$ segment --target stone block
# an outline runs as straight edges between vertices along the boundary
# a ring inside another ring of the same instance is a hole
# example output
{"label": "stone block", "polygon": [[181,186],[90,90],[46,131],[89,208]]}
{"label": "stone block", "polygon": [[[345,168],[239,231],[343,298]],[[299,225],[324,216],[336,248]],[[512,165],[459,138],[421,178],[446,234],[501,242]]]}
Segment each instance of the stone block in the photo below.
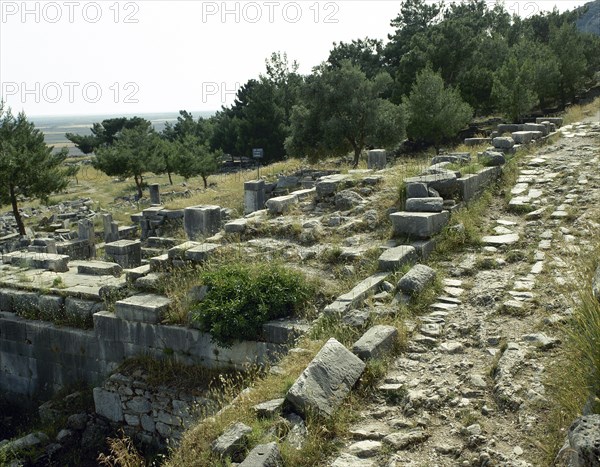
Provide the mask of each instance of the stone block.
{"label": "stone block", "polygon": [[269,442],[271,443],[257,445],[251,450],[244,461],[238,465],[240,467],[280,467],[284,466],[280,451],[276,442]]}
{"label": "stone block", "polygon": [[500,124],[497,126],[497,130],[500,136],[501,135],[507,133],[511,133],[521,131],[523,130],[523,125],[519,124]]}
{"label": "stone block", "polygon": [[211,448],[214,453],[221,457],[229,457],[234,461],[239,459],[247,444],[248,436],[252,431],[251,427],[239,422],[229,428],[211,444]]}
{"label": "stone block", "polygon": [[492,140],[492,144],[495,148],[503,150],[507,149],[511,149],[515,144],[515,142],[512,137],[497,137]]}
{"label": "stone block", "polygon": [[139,278],[144,276],[150,273],[150,265],[146,264],[135,268],[125,270],[126,278],[127,282],[133,282]]}
{"label": "stone block", "polygon": [[221,224],[221,207],[213,205],[209,205],[207,206],[193,206],[184,209],[184,228],[188,239],[193,241],[203,236],[205,237],[212,236],[220,230]]}
{"label": "stone block", "polygon": [[324,416],[331,416],[351,390],[365,369],[365,363],[353,354],[335,339],[331,337],[292,386],[286,396],[286,401],[290,403],[294,410],[300,414],[305,415],[312,410]]}
{"label": "stone block", "polygon": [[169,257],[167,252],[165,254],[150,258],[149,262],[150,272],[156,272],[163,271],[167,269],[171,266],[172,261]]}
{"label": "stone block", "polygon": [[247,214],[264,209],[265,197],[265,184],[264,180],[256,180],[252,181],[244,182],[244,213]]}
{"label": "stone block", "polygon": [[271,418],[276,415],[281,413],[283,403],[285,399],[283,398],[278,398],[255,405],[253,408],[258,418]]}
{"label": "stone block", "polygon": [[533,133],[529,131],[517,131],[519,132],[514,132],[512,133],[512,137],[515,143],[518,144],[526,144],[530,143],[533,139]]}
{"label": "stone block", "polygon": [[491,138],[466,138],[463,143],[467,146],[477,146],[485,144],[489,144],[491,142]]}
{"label": "stone block", "polygon": [[413,198],[426,198],[429,196],[427,186],[425,183],[416,182],[414,183],[406,183],[406,196],[408,199]]}
{"label": "stone block", "polygon": [[375,358],[379,358],[383,356],[392,349],[399,333],[395,327],[386,325],[377,325],[370,328],[363,334],[359,340],[355,342],[351,351],[364,361]]}
{"label": "stone block", "polygon": [[309,327],[308,324],[295,319],[281,319],[267,322],[262,327],[264,335],[266,341],[278,344],[288,344],[292,342],[304,333],[308,331]]}
{"label": "stone block", "polygon": [[37,293],[18,290],[14,290],[12,293],[12,298],[13,308],[15,312],[20,313],[18,312],[39,311],[39,306],[38,295]]}
{"label": "stone block", "polygon": [[295,195],[286,195],[269,199],[265,204],[270,214],[274,215],[283,214],[287,212],[294,206],[298,204],[298,197]]}
{"label": "stone block", "polygon": [[141,242],[138,240],[117,240],[119,241],[105,244],[105,254],[108,259],[124,268],[135,268],[141,265]]}
{"label": "stone block", "polygon": [[149,184],[150,201],[152,205],[159,205],[161,204],[160,195],[160,185],[158,184],[151,184],[150,186]]}
{"label": "stone block", "polygon": [[407,245],[403,245],[385,250],[380,256],[378,260],[379,268],[380,271],[393,271],[398,269],[407,264],[411,264],[417,261],[417,255],[414,247]]}
{"label": "stone block", "polygon": [[385,168],[387,163],[387,155],[385,149],[374,149],[368,151],[367,161],[367,165],[368,169],[380,170]]}
{"label": "stone block", "polygon": [[496,151],[485,150],[479,157],[479,161],[487,167],[503,166],[506,162],[506,158],[503,153]]}
{"label": "stone block", "polygon": [[70,316],[83,318],[84,319],[90,318],[95,313],[101,311],[104,307],[103,303],[71,297],[66,297],[64,306],[66,314]]}
{"label": "stone block", "polygon": [[317,199],[322,199],[326,197],[334,195],[337,190],[345,187],[346,183],[350,181],[350,176],[345,174],[336,174],[322,177],[317,181],[315,186],[316,190]]}
{"label": "stone block", "polygon": [[440,213],[422,213],[398,212],[390,214],[390,219],[392,223],[395,235],[401,235],[419,239],[428,238],[440,232],[449,221],[449,211],[444,211]]}
{"label": "stone block", "polygon": [[446,162],[454,164],[456,163],[463,164],[468,164],[471,160],[471,156],[469,152],[465,153],[454,153],[439,155],[433,157],[431,162],[431,166]]}
{"label": "stone block", "polygon": [[542,132],[543,137],[544,136],[548,135],[548,130],[546,126],[542,124],[532,123],[525,123],[524,126],[523,130],[526,131],[536,132],[537,131]]}
{"label": "stone block", "polygon": [[344,303],[348,303],[353,306],[357,306],[363,302],[365,298],[379,290],[382,284],[390,274],[389,272],[378,272],[355,285],[352,290],[338,297],[335,303],[337,302],[343,306]]}
{"label": "stone block", "polygon": [[241,219],[237,219],[229,222],[225,224],[224,229],[227,234],[241,233],[245,231],[247,226],[248,220],[243,218]]}
{"label": "stone block", "polygon": [[201,263],[206,261],[222,246],[218,244],[209,243],[205,243],[186,250],[185,255],[185,259],[192,262]]}
{"label": "stone block", "polygon": [[435,270],[428,266],[421,264],[417,264],[410,269],[400,280],[397,286],[400,291],[409,294],[415,294],[421,292],[427,286],[432,283],[435,278],[436,274]]}
{"label": "stone block", "polygon": [[537,117],[536,119],[536,123],[539,124],[543,124],[543,122],[547,122],[552,123],[558,128],[562,126],[563,122],[563,118],[561,117]]}
{"label": "stone block", "polygon": [[435,249],[437,242],[433,239],[429,239],[425,240],[420,240],[412,242],[411,244],[415,249],[420,259],[426,260]]}
{"label": "stone block", "polygon": [[444,200],[440,197],[422,197],[416,198],[408,198],[406,201],[405,210],[408,212],[440,212],[443,210],[443,206]]}
{"label": "stone block", "polygon": [[113,422],[123,422],[123,413],[120,398],[118,394],[111,392],[99,387],[95,387],[93,390],[93,395],[95,408],[95,412]]}
{"label": "stone block", "polygon": [[575,420],[569,429],[567,436],[569,444],[570,459],[569,466],[596,467],[600,466],[600,414],[591,414],[579,418]]}
{"label": "stone block", "polygon": [[159,322],[163,314],[167,309],[171,302],[167,297],[153,294],[138,294],[115,303],[115,312],[116,316],[124,320],[132,321],[136,321],[155,324]]}
{"label": "stone block", "polygon": [[202,242],[189,241],[182,243],[173,247],[168,250],[168,256],[170,260],[178,259],[182,260],[186,258],[185,257],[186,251],[192,248],[202,245]]}
{"label": "stone block", "polygon": [[457,175],[453,172],[445,171],[442,173],[438,173],[425,175],[421,175],[416,177],[411,177],[404,180],[405,184],[416,183],[423,183],[427,185],[428,189],[433,189],[439,193],[439,196],[446,198],[452,198],[454,194],[458,192]]}
{"label": "stone block", "polygon": [[119,264],[115,263],[99,261],[91,261],[84,264],[78,264],[78,274],[93,275],[99,276],[104,275],[111,275],[117,277],[121,275],[123,269]]}

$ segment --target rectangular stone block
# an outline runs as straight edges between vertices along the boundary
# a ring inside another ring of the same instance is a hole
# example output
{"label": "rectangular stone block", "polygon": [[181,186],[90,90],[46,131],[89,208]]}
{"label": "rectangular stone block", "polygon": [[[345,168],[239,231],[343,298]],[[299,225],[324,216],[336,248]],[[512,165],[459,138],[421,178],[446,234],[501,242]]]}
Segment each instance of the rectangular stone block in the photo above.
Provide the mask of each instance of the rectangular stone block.
{"label": "rectangular stone block", "polygon": [[380,170],[385,168],[387,163],[387,155],[385,149],[374,149],[368,151],[367,161],[367,165],[368,169]]}
{"label": "rectangular stone block", "polygon": [[406,264],[414,264],[417,260],[417,255],[414,247],[406,245],[403,245],[385,250],[380,256],[378,262],[380,271],[394,271]]}
{"label": "rectangular stone block", "polygon": [[119,240],[115,242],[105,244],[105,253],[106,257],[124,268],[134,268],[141,265],[141,242],[138,240]]}
{"label": "rectangular stone block", "polygon": [[207,261],[222,245],[209,243],[205,243],[200,245],[196,246],[185,251],[185,258],[186,260],[199,263]]}
{"label": "rectangular stone block", "polygon": [[425,197],[421,198],[407,198],[405,208],[407,212],[441,212],[443,209],[443,204],[444,200],[440,197]]}
{"label": "rectangular stone block", "polygon": [[185,254],[187,250],[201,245],[203,243],[191,241],[188,241],[173,247],[168,250],[168,256],[170,260],[177,259],[185,259]]}
{"label": "rectangular stone block", "polygon": [[359,340],[355,342],[351,351],[364,361],[375,358],[383,357],[387,352],[391,351],[398,336],[398,332],[395,327],[386,325],[377,325],[370,328],[363,334]]}
{"label": "rectangular stone block", "polygon": [[130,321],[138,321],[148,323],[157,323],[161,320],[162,313],[166,311],[171,302],[167,297],[153,294],[140,294],[115,302],[115,312],[116,316],[122,319]]}
{"label": "rectangular stone block", "polygon": [[290,194],[290,195],[281,196],[269,199],[266,203],[266,206],[270,214],[275,215],[279,214],[283,214],[290,210],[292,206],[297,205],[298,203],[298,197],[295,195]]}
{"label": "rectangular stone block", "polygon": [[364,370],[366,364],[353,354],[335,339],[331,337],[292,386],[286,395],[286,399],[299,414],[304,415],[312,411],[323,416],[331,416],[344,400]]}
{"label": "rectangular stone block", "polygon": [[407,236],[413,238],[429,238],[440,232],[448,222],[450,216],[448,211],[444,211],[440,213],[421,213],[399,212],[390,214],[390,219],[392,223],[395,235]]}
{"label": "rectangular stone block", "polygon": [[99,276],[106,275],[110,275],[115,277],[119,277],[122,273],[123,269],[119,264],[115,263],[99,261],[91,261],[88,263],[78,265],[78,274],[92,275]]}
{"label": "rectangular stone block", "polygon": [[266,322],[263,326],[263,332],[266,341],[278,344],[289,344],[292,342],[304,333],[308,331],[309,327],[307,323],[294,319],[283,319]]}
{"label": "rectangular stone block", "polygon": [[184,209],[184,228],[188,239],[193,241],[203,236],[212,236],[220,230],[221,218],[221,208],[218,206],[211,205],[207,206],[193,206]]}

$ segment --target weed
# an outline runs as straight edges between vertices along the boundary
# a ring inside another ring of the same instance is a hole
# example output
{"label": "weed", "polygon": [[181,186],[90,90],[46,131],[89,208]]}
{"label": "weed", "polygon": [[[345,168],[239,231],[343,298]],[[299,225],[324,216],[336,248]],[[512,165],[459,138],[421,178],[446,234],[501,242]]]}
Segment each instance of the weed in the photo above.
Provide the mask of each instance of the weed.
{"label": "weed", "polygon": [[200,273],[199,282],[209,288],[205,298],[191,310],[192,316],[205,332],[210,332],[213,340],[223,346],[230,346],[234,340],[254,339],[262,333],[262,325],[267,321],[301,312],[308,302],[316,293],[314,284],[306,280],[301,273],[276,262],[266,263],[241,263],[223,264]]}

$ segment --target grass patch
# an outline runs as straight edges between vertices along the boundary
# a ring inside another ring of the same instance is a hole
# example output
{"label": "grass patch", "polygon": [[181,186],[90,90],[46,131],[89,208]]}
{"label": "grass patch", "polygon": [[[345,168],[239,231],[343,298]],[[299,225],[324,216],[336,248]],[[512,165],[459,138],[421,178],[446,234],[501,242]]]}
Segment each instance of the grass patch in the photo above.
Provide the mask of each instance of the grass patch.
{"label": "grass patch", "polygon": [[584,120],[586,118],[594,116],[598,111],[600,107],[600,97],[598,97],[592,102],[587,104],[581,105],[573,105],[567,108],[563,117],[563,124],[570,124]]}
{"label": "grass patch", "polygon": [[445,256],[453,252],[458,252],[470,247],[477,247],[481,245],[481,239],[483,232],[482,220],[492,200],[492,193],[491,189],[487,189],[477,200],[469,204],[468,208],[462,208],[452,213],[450,222],[444,229],[438,238],[435,253],[436,257]]}

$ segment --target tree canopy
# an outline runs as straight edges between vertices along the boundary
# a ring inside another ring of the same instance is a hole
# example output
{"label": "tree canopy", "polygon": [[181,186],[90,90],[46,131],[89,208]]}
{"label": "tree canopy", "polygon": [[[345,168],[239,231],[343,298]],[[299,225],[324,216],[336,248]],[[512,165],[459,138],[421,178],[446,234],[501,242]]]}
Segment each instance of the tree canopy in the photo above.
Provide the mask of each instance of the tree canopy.
{"label": "tree canopy", "polygon": [[291,121],[291,135],[286,142],[286,148],[291,155],[307,155],[313,159],[324,154],[342,155],[350,151],[354,153],[353,165],[357,166],[362,149],[369,145],[389,147],[401,141],[404,136],[404,114],[401,106],[395,105],[381,97],[393,80],[387,73],[381,73],[370,80],[358,65],[352,64],[350,60],[343,59],[339,68],[323,65],[311,76],[303,90],[301,103],[294,108]]}
{"label": "tree canopy", "polygon": [[67,186],[69,177],[74,174],[75,169],[67,167],[63,163],[67,156],[67,151],[64,147],[59,153],[53,153],[53,147],[46,146],[43,133],[27,120],[25,113],[21,112],[15,118],[10,109],[4,110],[4,103],[0,101],[0,205],[11,204],[20,235],[25,235],[25,227],[18,206],[18,196],[34,197],[45,201],[50,194],[63,190]]}

